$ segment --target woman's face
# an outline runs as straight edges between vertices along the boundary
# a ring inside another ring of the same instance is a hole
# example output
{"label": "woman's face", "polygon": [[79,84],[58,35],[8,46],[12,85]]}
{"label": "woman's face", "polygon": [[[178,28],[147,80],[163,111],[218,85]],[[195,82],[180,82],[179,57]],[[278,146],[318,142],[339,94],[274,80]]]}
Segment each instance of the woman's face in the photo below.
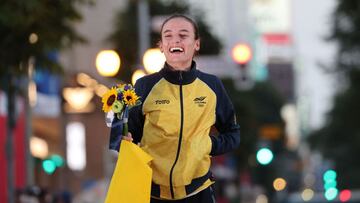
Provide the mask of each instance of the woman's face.
{"label": "woman's face", "polygon": [[193,57],[196,51],[198,51],[200,47],[200,40],[195,38],[195,31],[193,26],[190,22],[185,19],[178,17],[180,18],[174,18],[165,23],[163,27],[161,35],[160,48],[166,57],[166,61],[169,65],[178,70],[184,70],[190,67],[192,62]]}

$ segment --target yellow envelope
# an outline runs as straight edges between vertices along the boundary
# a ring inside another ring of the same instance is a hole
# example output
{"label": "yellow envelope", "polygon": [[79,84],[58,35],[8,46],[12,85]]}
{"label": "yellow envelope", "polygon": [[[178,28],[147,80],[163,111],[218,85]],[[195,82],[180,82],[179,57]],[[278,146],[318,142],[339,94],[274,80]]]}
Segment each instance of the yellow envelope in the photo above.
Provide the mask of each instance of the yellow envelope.
{"label": "yellow envelope", "polygon": [[152,170],[149,165],[149,163],[153,158],[145,152],[138,146],[131,142],[123,140],[121,144],[117,162],[109,187],[105,201],[105,203],[150,203],[150,197],[152,174]]}

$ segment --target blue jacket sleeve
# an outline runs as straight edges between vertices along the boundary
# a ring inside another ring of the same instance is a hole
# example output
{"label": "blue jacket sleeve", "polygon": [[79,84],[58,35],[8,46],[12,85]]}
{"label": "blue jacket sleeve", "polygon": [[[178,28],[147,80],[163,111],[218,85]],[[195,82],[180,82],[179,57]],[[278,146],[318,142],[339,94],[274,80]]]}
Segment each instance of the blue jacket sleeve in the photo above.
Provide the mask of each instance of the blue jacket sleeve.
{"label": "blue jacket sleeve", "polygon": [[144,93],[144,89],[142,86],[142,80],[139,79],[135,85],[134,87],[137,95],[140,96],[141,105],[136,106],[132,108],[129,110],[128,129],[131,134],[132,134],[134,144],[135,143],[139,143],[141,140],[143,132],[144,118],[144,116],[142,112],[142,108],[145,97]]}
{"label": "blue jacket sleeve", "polygon": [[212,135],[210,136],[212,141],[212,147],[210,155],[214,156],[223,154],[231,151],[235,149],[239,146],[240,140],[240,133],[239,126],[236,122],[236,118],[234,108],[232,103],[229,98],[221,81],[217,78],[217,83],[216,92],[217,96],[216,113],[216,121],[215,126],[219,133],[217,136]]}
{"label": "blue jacket sleeve", "polygon": [[123,123],[119,121],[119,120],[115,115],[114,118],[112,122],[110,134],[109,149],[110,149],[114,150],[119,151],[119,149],[122,137],[123,127]]}

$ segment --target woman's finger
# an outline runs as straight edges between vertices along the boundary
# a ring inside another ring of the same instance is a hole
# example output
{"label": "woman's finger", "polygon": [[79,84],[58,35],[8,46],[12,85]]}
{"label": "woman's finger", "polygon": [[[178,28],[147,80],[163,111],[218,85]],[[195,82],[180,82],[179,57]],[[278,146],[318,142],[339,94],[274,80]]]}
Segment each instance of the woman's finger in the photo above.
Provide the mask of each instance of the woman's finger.
{"label": "woman's finger", "polygon": [[128,136],[123,136],[122,139],[125,140],[129,141],[133,141],[133,139],[131,133],[130,132],[126,135]]}

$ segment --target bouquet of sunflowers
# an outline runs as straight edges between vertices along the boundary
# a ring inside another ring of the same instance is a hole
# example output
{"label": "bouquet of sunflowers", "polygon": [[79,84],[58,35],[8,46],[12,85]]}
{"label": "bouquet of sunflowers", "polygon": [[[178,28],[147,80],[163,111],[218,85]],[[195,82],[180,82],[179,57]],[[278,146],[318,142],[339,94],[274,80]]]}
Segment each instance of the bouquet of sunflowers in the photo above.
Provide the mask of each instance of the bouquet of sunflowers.
{"label": "bouquet of sunflowers", "polygon": [[117,122],[115,125],[119,125],[119,124],[123,125],[123,135],[127,136],[128,132],[128,125],[127,127],[129,109],[133,107],[141,104],[140,98],[135,92],[134,87],[130,84],[118,84],[107,91],[102,98],[103,107],[103,111],[107,114],[106,122],[109,127],[113,125],[112,121],[116,116]]}
{"label": "bouquet of sunflowers", "polygon": [[[122,135],[128,136],[128,126],[129,109],[141,104],[140,97],[136,94],[133,86],[129,84],[122,84],[113,87],[106,92],[102,97],[103,109],[107,116],[106,123],[111,128],[109,148],[119,152],[117,161],[106,196],[105,203],[132,202],[150,202],[150,197],[152,173],[149,163],[151,161],[152,157],[145,152],[137,145],[131,142],[122,142]],[[128,181],[131,180],[139,180],[135,182]],[[141,176],[141,180],[137,179]],[[134,196],[138,197],[134,200]],[[142,190],[141,194],[138,193]]]}

